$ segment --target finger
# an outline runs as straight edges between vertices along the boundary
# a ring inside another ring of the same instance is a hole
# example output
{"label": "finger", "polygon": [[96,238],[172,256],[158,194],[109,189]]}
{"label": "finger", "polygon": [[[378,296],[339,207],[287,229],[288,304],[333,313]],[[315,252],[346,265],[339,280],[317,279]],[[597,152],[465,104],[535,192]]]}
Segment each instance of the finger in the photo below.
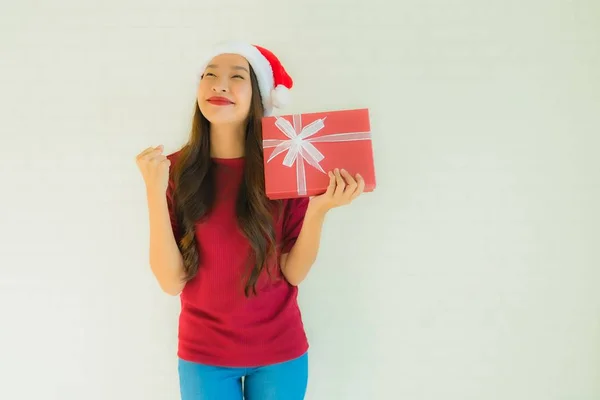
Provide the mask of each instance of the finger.
{"label": "finger", "polygon": [[155,147],[152,147],[152,146],[144,150],[140,155],[142,157],[152,154],[156,152],[162,152],[164,148],[164,147],[162,144]]}
{"label": "finger", "polygon": [[164,158],[166,159],[160,161],[158,164],[159,168],[163,168],[167,170],[168,170],[171,164],[170,160],[168,158]]}
{"label": "finger", "polygon": [[336,178],[333,172],[329,171],[331,172],[328,172],[329,179],[329,183],[327,188],[326,193],[328,196],[332,196],[333,195],[336,188]]}
{"label": "finger", "polygon": [[359,174],[356,174],[356,178],[358,186],[353,194],[351,199],[353,200],[357,197],[362,194],[364,190],[365,184],[364,178]]}
{"label": "finger", "polygon": [[164,150],[164,146],[162,145],[158,145],[160,146],[155,147],[151,154],[162,154],[163,150]]}
{"label": "finger", "polygon": [[336,188],[334,194],[334,196],[339,197],[341,197],[345,189],[346,184],[345,184],[344,180],[341,175],[339,169],[336,168],[334,171],[336,183]]}
{"label": "finger", "polygon": [[149,161],[155,164],[158,164],[168,159],[167,158],[165,155],[158,154],[158,155],[153,156]]}
{"label": "finger", "polygon": [[147,148],[138,154],[137,153],[136,160],[139,160],[151,151],[154,150],[154,147],[149,147]]}
{"label": "finger", "polygon": [[162,154],[162,148],[155,148],[155,149],[145,156],[145,159],[149,161],[156,161],[156,159],[161,159],[166,156]]}
{"label": "finger", "polygon": [[342,169],[341,172],[342,177],[345,179],[346,185],[345,192],[348,196],[349,197],[353,194],[356,189],[358,185],[355,179],[344,169]]}

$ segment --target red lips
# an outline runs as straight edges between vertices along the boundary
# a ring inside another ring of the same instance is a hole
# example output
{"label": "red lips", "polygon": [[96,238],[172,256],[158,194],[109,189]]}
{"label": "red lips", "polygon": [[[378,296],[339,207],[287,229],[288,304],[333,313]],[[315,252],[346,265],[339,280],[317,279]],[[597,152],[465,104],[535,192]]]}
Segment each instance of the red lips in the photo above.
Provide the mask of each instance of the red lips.
{"label": "red lips", "polygon": [[214,96],[207,99],[207,103],[208,102],[214,105],[218,105],[221,106],[234,104],[232,101],[224,97],[218,96]]}

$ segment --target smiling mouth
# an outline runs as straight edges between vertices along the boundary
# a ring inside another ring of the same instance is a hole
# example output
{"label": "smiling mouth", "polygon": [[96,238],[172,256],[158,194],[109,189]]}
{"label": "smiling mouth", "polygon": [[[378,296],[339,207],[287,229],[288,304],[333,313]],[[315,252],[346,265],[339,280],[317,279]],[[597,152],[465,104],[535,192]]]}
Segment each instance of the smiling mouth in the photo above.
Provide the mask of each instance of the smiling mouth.
{"label": "smiling mouth", "polygon": [[207,102],[214,105],[223,106],[231,105],[235,104],[231,101],[225,98],[214,97],[208,99]]}

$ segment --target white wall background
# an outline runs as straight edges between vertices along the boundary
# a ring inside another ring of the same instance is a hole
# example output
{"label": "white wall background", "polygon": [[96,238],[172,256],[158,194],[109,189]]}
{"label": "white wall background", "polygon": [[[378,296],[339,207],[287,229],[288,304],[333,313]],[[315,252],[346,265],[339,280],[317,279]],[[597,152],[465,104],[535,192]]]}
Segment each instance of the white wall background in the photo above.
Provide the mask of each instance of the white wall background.
{"label": "white wall background", "polygon": [[327,222],[320,259],[301,289],[301,304],[312,346],[308,399],[592,400],[600,398],[600,210],[600,3],[593,0],[566,1],[502,0],[294,2],[267,1],[219,2],[189,1],[3,1],[0,10],[0,398],[76,400],[179,399],[175,352],[179,300],[160,293],[147,264],[147,216],[143,186],[133,158],[143,148],[161,143],[173,151],[187,139],[199,60],[208,46],[223,39],[240,38],[264,45],[278,53],[296,80],[295,104],[285,111],[313,111],[370,106],[379,188],[347,208],[334,211]]}

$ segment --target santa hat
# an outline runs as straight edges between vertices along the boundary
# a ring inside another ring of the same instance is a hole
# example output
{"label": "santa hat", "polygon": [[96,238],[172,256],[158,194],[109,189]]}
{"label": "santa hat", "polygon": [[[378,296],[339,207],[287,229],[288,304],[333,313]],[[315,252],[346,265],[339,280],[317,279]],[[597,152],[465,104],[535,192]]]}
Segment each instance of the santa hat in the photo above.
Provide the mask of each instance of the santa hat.
{"label": "santa hat", "polygon": [[205,63],[201,67],[202,73],[212,58],[222,54],[237,54],[245,57],[252,68],[257,78],[265,116],[269,116],[273,113],[273,108],[282,108],[291,101],[290,90],[293,85],[293,81],[277,57],[271,51],[259,46],[241,42],[228,42],[217,45],[207,56]]}

